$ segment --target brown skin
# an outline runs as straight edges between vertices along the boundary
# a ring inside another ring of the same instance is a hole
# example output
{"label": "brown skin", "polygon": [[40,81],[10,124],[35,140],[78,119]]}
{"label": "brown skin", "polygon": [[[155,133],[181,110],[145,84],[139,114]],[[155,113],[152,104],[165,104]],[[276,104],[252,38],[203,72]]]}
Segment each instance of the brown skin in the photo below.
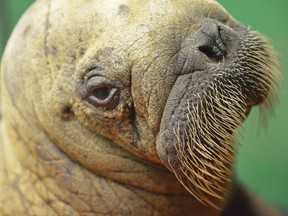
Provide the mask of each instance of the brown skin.
{"label": "brown skin", "polygon": [[[182,186],[170,170],[174,170],[178,175],[179,161],[174,147],[166,149],[163,144],[175,143],[173,128],[163,134],[163,128],[168,128],[176,122],[175,117],[168,114],[176,107],[183,107],[177,98],[181,98],[184,84],[190,75],[194,77],[188,86],[196,86],[209,71],[223,60],[209,57],[207,51],[199,50],[199,46],[210,44],[202,30],[208,31],[216,26],[222,25],[230,59],[236,53],[240,42],[248,32],[240,25],[218,4],[214,0],[174,1],[124,1],[116,0],[110,3],[94,0],[52,1],[38,0],[24,15],[14,31],[6,48],[1,67],[2,75],[2,122],[0,154],[0,212],[6,215],[185,215],[220,215],[219,210],[201,203]],[[227,189],[222,198],[215,201],[216,208],[223,209],[226,203],[234,210],[234,190],[231,181],[226,181],[223,188]],[[251,99],[245,103],[245,110],[263,101],[267,94]],[[104,99],[106,94],[111,94],[112,100],[95,100],[95,96]],[[214,34],[218,30],[212,30],[209,34]],[[226,175],[231,179],[233,175]]]}

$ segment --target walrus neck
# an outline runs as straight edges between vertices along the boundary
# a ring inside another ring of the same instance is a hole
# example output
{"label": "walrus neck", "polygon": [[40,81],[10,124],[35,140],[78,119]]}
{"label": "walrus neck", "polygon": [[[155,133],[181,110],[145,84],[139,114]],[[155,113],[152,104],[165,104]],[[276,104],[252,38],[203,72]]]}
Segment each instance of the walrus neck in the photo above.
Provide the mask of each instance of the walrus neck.
{"label": "walrus neck", "polygon": [[[1,171],[1,181],[5,181],[5,185],[1,183],[0,209],[4,214],[11,215],[73,215],[93,213],[97,215],[107,214],[110,215],[153,215],[193,215],[197,214],[206,215],[218,215],[218,211],[210,208],[203,208],[202,204],[179,189],[178,193],[174,190],[171,194],[158,191],[151,191],[150,189],[140,188],[128,182],[122,183],[121,178],[115,179],[109,178],[102,175],[93,173],[82,166],[78,163],[71,160],[64,154],[62,156],[49,161],[44,161],[35,155],[37,151],[32,150],[28,147],[31,143],[24,143],[25,140],[17,130],[7,129],[2,123],[2,144],[1,149],[4,149],[4,156],[0,164],[4,164]],[[161,188],[163,183],[168,184],[170,182],[164,180],[163,175],[171,178],[166,174],[158,175],[159,171],[147,164],[142,167],[143,173],[135,174],[130,181],[140,182],[143,177],[142,184],[145,185],[145,179],[151,178]],[[166,189],[176,185],[171,182]],[[129,161],[137,167],[137,162]],[[56,152],[61,150],[54,149]],[[125,172],[121,173],[125,176]],[[11,137],[16,139],[11,140]]]}

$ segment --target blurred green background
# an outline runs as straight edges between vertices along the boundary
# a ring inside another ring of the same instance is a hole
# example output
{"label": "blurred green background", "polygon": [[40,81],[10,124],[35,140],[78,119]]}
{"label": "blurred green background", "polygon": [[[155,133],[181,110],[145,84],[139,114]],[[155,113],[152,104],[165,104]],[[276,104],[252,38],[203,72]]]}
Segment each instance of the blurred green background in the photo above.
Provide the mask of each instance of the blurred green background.
{"label": "blurred green background", "polygon": [[[259,116],[259,110],[253,110],[245,124],[243,135],[239,149],[240,156],[239,156],[236,168],[238,178],[253,191],[259,194],[265,199],[274,204],[280,208],[288,210],[288,80],[287,76],[288,68],[288,0],[282,0],[219,0],[220,3],[238,20],[248,26],[268,36],[278,51],[284,76],[284,80],[279,102],[276,107],[275,111],[276,115],[268,121],[267,130],[261,124]],[[0,57],[1,57],[5,44],[13,28],[22,14],[29,5],[33,3],[33,0],[0,0]]]}
{"label": "blurred green background", "polygon": [[288,210],[288,79],[287,75],[288,69],[288,0],[283,0],[219,0],[219,1],[235,18],[251,28],[260,32],[268,36],[274,45],[279,55],[284,78],[283,86],[278,103],[275,108],[275,116],[268,121],[267,129],[262,125],[259,116],[259,110],[254,110],[246,121],[243,134],[244,138],[241,141],[241,146],[239,150],[240,154],[237,165],[238,176],[246,185],[266,199],[281,208]]}

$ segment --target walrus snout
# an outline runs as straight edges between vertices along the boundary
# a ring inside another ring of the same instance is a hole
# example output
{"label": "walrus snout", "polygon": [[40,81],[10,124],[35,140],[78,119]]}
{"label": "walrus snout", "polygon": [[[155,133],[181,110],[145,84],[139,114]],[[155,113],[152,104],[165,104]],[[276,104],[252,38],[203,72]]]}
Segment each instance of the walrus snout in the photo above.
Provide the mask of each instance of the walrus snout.
{"label": "walrus snout", "polygon": [[225,200],[228,193],[232,176],[232,168],[235,161],[235,135],[253,106],[262,104],[269,107],[273,104],[274,92],[278,78],[278,67],[274,57],[273,49],[265,38],[257,33],[246,29],[232,29],[228,26],[220,25],[216,23],[202,25],[199,32],[204,35],[200,38],[198,49],[204,56],[206,64],[203,71],[195,72],[178,77],[169,95],[163,114],[157,144],[157,153],[166,166],[171,170],[190,193],[203,202],[218,208],[217,202]]}

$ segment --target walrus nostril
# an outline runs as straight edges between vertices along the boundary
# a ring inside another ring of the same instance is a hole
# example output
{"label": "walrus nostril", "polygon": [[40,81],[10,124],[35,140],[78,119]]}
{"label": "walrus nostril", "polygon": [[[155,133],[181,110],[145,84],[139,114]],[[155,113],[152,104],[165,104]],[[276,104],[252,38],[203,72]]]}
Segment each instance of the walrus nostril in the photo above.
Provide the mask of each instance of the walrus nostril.
{"label": "walrus nostril", "polygon": [[221,61],[223,58],[224,57],[222,52],[221,51],[217,46],[213,45],[211,46],[203,46],[199,47],[199,50],[205,54],[205,55],[211,59],[218,61]]}
{"label": "walrus nostril", "polygon": [[204,35],[202,40],[198,48],[198,49],[208,57],[213,60],[218,62],[222,60],[227,54],[227,50],[224,42],[222,38],[220,33],[221,31],[221,26],[217,25],[213,25],[206,28],[201,29],[201,31]]}

